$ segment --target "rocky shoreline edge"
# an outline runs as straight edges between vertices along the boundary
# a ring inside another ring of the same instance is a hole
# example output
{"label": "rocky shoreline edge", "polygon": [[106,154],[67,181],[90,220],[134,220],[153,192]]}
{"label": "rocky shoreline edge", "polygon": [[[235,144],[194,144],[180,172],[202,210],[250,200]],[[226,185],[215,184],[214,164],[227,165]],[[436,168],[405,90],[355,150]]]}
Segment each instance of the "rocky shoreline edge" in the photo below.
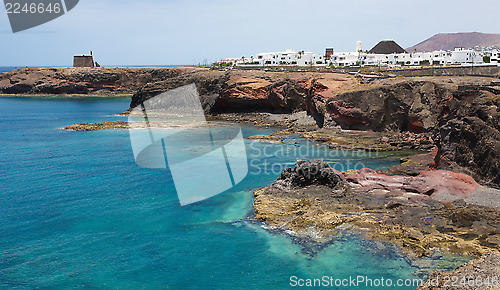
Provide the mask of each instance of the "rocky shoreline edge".
{"label": "rocky shoreline edge", "polygon": [[[34,69],[18,70],[0,75],[0,93],[22,94],[27,93],[38,94],[52,92],[56,94],[85,92],[89,95],[101,94],[110,95],[127,92],[133,95],[128,112],[141,103],[167,90],[195,83],[208,119],[249,122],[260,126],[283,126],[284,131],[273,135],[299,134],[303,137],[325,142],[338,149],[386,151],[397,150],[430,150],[437,147],[433,168],[449,170],[470,175],[480,183],[500,187],[500,84],[499,77],[436,76],[432,77],[399,77],[366,81],[353,75],[334,73],[243,71],[236,70],[220,71],[198,68],[138,68],[60,69]],[[70,130],[89,130],[113,128],[110,124],[104,126],[75,124]],[[288,118],[287,114],[295,114],[306,112],[309,124],[300,123],[301,118]],[[281,115],[286,120],[275,120]],[[117,124],[117,128],[124,128],[123,124]]]}
{"label": "rocky shoreline edge", "polygon": [[[300,160],[291,168],[286,169],[272,185],[254,191],[255,200],[254,204],[255,220],[265,223],[268,228],[288,234],[303,244],[314,244],[316,248],[328,244],[340,233],[346,229],[354,230],[369,239],[386,241],[400,246],[407,255],[418,257],[429,257],[437,252],[474,257],[488,257],[495,260],[497,264],[485,263],[486,267],[482,273],[493,267],[496,271],[500,271],[500,190],[482,187],[469,176],[442,170],[422,171],[416,176],[390,176],[367,169],[346,173],[338,172],[321,159],[308,161]],[[488,273],[500,273],[488,270]]]}
{"label": "rocky shoreline edge", "polygon": [[[411,254],[418,256],[430,255],[433,249],[439,249],[445,252],[474,256],[478,256],[491,251],[499,252],[500,234],[500,190],[480,186],[469,176],[442,170],[422,171],[416,176],[391,176],[366,168],[358,171],[339,172],[329,166],[325,161],[318,159],[309,161],[300,160],[291,168],[286,169],[272,185],[254,191],[255,199],[254,208],[257,219],[277,228],[293,231],[296,235],[319,241],[327,240],[338,226],[347,224],[362,229],[370,229],[368,236],[391,241],[400,245]],[[310,229],[316,229],[312,235]]]}

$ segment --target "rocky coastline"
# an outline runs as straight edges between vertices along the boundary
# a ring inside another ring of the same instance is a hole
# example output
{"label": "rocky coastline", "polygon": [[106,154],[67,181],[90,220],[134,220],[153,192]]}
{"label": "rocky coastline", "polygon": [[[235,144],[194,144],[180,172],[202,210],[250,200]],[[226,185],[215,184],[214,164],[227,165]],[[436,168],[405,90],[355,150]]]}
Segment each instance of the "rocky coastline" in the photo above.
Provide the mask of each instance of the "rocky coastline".
{"label": "rocky coastline", "polygon": [[[90,96],[132,94],[130,108],[164,91],[195,82],[200,94],[202,104],[209,118],[248,122],[261,126],[282,126],[289,131],[281,133],[302,133],[303,137],[320,140],[340,149],[397,150],[413,149],[420,150],[432,150],[435,145],[438,149],[432,166],[436,169],[446,169],[470,175],[480,182],[500,187],[500,78],[452,76],[440,77],[398,77],[365,81],[352,75],[333,73],[246,71],[221,71],[202,68],[180,67],[176,68],[74,68],[18,69],[8,73],[0,74],[0,94],[13,94],[58,95],[81,94]],[[291,114],[304,111],[310,116],[311,124],[294,124],[294,120],[279,120],[266,114]],[[369,134],[378,134],[377,138],[371,138]],[[410,137],[404,134],[417,134]]]}
{"label": "rocky coastline", "polygon": [[[136,93],[140,88],[151,82],[155,82],[170,78],[178,74],[177,69],[167,68],[144,68],[122,67],[109,68],[102,67],[98,68],[28,68],[16,69],[10,72],[0,74],[0,95],[9,96],[98,96],[102,97],[125,96],[130,97]],[[190,68],[181,68],[187,71]]]}
{"label": "rocky coastline", "polygon": [[[293,135],[323,142],[332,148],[342,150],[391,151],[418,150],[420,154],[403,158],[400,164],[383,173],[365,169],[355,172],[337,172],[321,161],[299,161],[293,168],[287,169],[273,185],[255,191],[255,218],[283,231],[288,230],[306,238],[326,241],[342,227],[353,227],[365,232],[367,237],[394,242],[413,255],[426,256],[434,249],[476,257],[500,251],[500,194],[500,134],[500,77],[461,76],[372,78],[368,80],[351,75],[335,73],[245,71],[234,70],[224,71],[197,68],[107,68],[91,69],[55,68],[51,69],[20,69],[0,75],[0,95],[65,95],[110,96],[131,95],[130,110],[149,98],[167,90],[194,83],[197,87],[208,120],[242,122],[258,126],[280,128],[270,136],[254,136],[249,139],[277,143]],[[63,129],[82,131],[129,127],[126,122],[113,122],[71,125]]]}
{"label": "rocky coastline", "polygon": [[482,187],[468,175],[440,170],[422,171],[416,176],[389,176],[370,169],[364,169],[348,175],[335,170],[322,160],[303,161],[299,160],[294,167],[286,169],[272,186],[255,190],[255,219],[266,223],[272,227],[291,232],[294,236],[326,243],[337,233],[340,228],[349,227],[363,232],[366,237],[389,241],[398,244],[407,252],[416,256],[430,256],[434,250],[477,257],[490,252],[500,252],[500,190]]}

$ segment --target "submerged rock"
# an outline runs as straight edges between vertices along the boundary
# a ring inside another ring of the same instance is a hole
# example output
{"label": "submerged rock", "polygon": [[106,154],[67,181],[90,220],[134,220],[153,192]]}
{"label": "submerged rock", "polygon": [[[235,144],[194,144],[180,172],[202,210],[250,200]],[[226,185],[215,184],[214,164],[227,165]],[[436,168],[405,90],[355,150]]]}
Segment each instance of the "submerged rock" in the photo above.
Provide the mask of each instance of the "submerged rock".
{"label": "submerged rock", "polygon": [[246,138],[246,139],[250,140],[254,140],[266,142],[282,142],[284,138],[279,136],[263,135],[254,135]]}
{"label": "submerged rock", "polygon": [[401,175],[416,176],[422,171],[428,170],[433,162],[437,153],[437,147],[435,149],[428,153],[414,155],[405,157],[400,159],[401,164],[390,167],[388,171],[389,174],[397,175]]}

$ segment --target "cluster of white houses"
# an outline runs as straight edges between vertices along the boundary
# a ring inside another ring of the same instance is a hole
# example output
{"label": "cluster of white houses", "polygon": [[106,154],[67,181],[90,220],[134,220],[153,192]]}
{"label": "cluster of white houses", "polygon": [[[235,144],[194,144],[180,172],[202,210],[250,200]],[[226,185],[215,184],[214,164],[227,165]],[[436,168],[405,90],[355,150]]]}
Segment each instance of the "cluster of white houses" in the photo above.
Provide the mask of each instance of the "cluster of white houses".
{"label": "cluster of white houses", "polygon": [[486,56],[490,60],[490,64],[499,65],[499,50],[488,50],[480,52],[471,49],[457,48],[451,51],[415,52],[408,53],[392,40],[386,40],[380,42],[369,51],[363,51],[359,40],[357,43],[355,52],[334,52],[333,48],[326,48],[325,55],[321,55],[310,52],[288,50],[281,52],[258,53],[255,57],[245,58],[230,58],[222,60],[222,63],[245,67],[297,66],[332,67],[361,66],[399,66],[404,65],[408,66],[431,65],[460,65],[483,64]]}

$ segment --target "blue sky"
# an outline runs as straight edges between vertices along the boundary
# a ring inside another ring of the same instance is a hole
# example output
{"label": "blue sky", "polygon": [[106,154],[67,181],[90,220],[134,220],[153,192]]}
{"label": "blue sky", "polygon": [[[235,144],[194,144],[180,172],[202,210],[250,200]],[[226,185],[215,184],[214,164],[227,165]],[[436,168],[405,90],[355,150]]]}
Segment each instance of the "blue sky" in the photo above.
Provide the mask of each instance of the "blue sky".
{"label": "blue sky", "polygon": [[364,49],[369,49],[381,39],[395,39],[402,47],[409,47],[439,32],[473,32],[500,33],[500,22],[498,15],[500,4],[498,0],[457,1],[421,0],[406,1],[386,0],[361,0],[339,1],[315,0],[304,1],[292,0],[258,0],[254,1],[232,0],[142,0],[138,1],[124,0],[80,0],[79,4],[67,14],[50,22],[29,30],[13,34],[4,8],[0,8],[0,66],[71,66],[73,54],[86,53],[92,49],[98,62],[105,66],[116,65],[157,65],[196,64],[205,60],[210,62],[227,57],[251,56],[263,51],[280,51],[288,48],[323,53],[326,47],[334,47],[335,51],[354,51],[356,41],[361,39]]}

